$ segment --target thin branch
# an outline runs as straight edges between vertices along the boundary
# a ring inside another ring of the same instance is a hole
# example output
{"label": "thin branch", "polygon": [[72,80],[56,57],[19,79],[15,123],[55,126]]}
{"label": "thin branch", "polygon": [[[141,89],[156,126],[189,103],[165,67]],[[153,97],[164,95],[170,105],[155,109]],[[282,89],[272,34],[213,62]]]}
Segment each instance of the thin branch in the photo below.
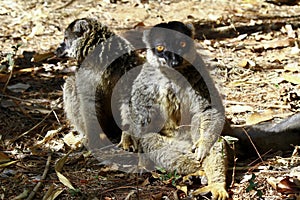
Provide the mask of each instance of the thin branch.
{"label": "thin branch", "polygon": [[63,5],[55,9],[55,10],[59,10],[67,7],[75,2],[75,0],[70,0],[70,1]]}
{"label": "thin branch", "polygon": [[11,66],[11,70],[8,78],[3,88],[2,92],[5,93],[6,91],[6,89],[12,77],[14,69],[14,65],[15,67],[14,62]]}
{"label": "thin branch", "polygon": [[247,132],[243,127],[242,129],[244,133],[245,133],[249,140],[256,152],[262,162],[264,162],[264,161],[261,156],[256,147],[251,138]]}
{"label": "thin branch", "polygon": [[47,119],[53,111],[53,108],[42,120],[30,129],[27,131],[16,137],[9,141],[13,143],[14,142],[24,136],[31,132],[31,131],[35,129]]}
{"label": "thin branch", "polygon": [[[45,167],[43,174],[41,178],[41,180],[45,180],[46,177],[49,170],[51,159],[51,153],[49,153],[47,161]],[[42,185],[42,181],[39,181],[34,188],[30,194],[27,198],[26,200],[32,200],[37,192],[41,186]]]}
{"label": "thin branch", "polygon": [[226,105],[231,104],[246,105],[257,106],[264,107],[277,108],[286,109],[290,109],[290,106],[285,105],[281,105],[267,104],[255,103],[245,102],[241,102],[226,100],[225,103]]}

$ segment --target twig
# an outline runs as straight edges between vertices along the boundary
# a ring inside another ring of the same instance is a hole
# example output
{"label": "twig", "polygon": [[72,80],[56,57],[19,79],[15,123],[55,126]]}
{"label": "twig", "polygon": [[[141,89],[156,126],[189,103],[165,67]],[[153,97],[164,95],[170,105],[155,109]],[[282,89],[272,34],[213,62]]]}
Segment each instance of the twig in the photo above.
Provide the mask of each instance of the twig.
{"label": "twig", "polygon": [[[49,168],[51,160],[51,153],[49,153],[47,161],[45,167],[43,174],[41,178],[41,180],[44,180],[46,177],[49,170]],[[32,200],[39,189],[41,187],[42,183],[43,182],[39,181],[34,188],[26,200]]]}
{"label": "twig", "polygon": [[116,190],[123,189],[136,189],[136,187],[134,186],[119,186],[121,187],[111,188],[106,190],[102,192],[102,194]]}
{"label": "twig", "polygon": [[53,108],[42,120],[30,129],[27,131],[16,137],[11,140],[10,141],[10,142],[14,142],[22,137],[26,135],[30,132],[36,128],[46,120],[50,115],[53,111]]}
{"label": "twig", "polygon": [[233,187],[235,179],[236,167],[236,162],[238,158],[236,158],[236,154],[235,151],[236,151],[235,147],[235,143],[234,142],[232,148],[234,156],[233,159],[234,159],[233,162],[234,162],[233,165],[232,180],[230,186],[231,187]]}
{"label": "twig", "polygon": [[[261,156],[263,157],[272,151],[272,149],[269,150],[265,153]],[[249,165],[250,166],[256,162],[259,158],[256,159],[247,165]]]}
{"label": "twig", "polygon": [[226,100],[225,103],[226,105],[231,104],[246,105],[258,106],[263,107],[279,108],[285,109],[289,109],[290,107],[285,105],[281,105],[265,104],[255,103],[245,102],[241,102]]}
{"label": "twig", "polygon": [[61,126],[61,123],[55,111],[53,109],[53,113],[59,125]]}
{"label": "twig", "polygon": [[2,92],[5,93],[7,87],[12,77],[14,69],[14,65],[15,67],[14,62],[11,66],[11,70],[8,78],[3,88]]}
{"label": "twig", "polygon": [[261,156],[256,147],[251,138],[247,132],[243,127],[242,129],[244,133],[245,133],[249,140],[256,152],[262,162],[264,162],[264,161]]}
{"label": "twig", "polygon": [[74,0],[70,0],[70,1],[60,7],[59,7],[54,10],[59,10],[64,8],[70,5],[76,1]]}

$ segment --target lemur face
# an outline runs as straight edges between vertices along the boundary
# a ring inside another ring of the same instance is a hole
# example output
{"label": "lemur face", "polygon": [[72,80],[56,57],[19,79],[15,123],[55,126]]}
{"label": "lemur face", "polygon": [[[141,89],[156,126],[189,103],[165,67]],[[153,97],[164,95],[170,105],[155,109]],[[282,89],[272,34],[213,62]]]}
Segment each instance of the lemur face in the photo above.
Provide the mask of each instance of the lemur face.
{"label": "lemur face", "polygon": [[64,41],[56,51],[56,56],[61,57],[68,56],[66,57],[76,58],[76,54],[77,50],[75,49],[80,49],[80,45],[82,44],[91,28],[91,22],[88,21],[88,19],[80,19],[73,21],[67,28],[64,35]]}
{"label": "lemur face", "polygon": [[191,50],[194,46],[192,36],[193,38],[193,32],[192,28],[180,22],[174,21],[167,23],[162,23],[155,26],[151,30],[149,34],[149,42],[153,52],[155,55],[162,59],[164,59],[168,66],[172,67],[176,67],[182,65],[185,56],[189,54]]}

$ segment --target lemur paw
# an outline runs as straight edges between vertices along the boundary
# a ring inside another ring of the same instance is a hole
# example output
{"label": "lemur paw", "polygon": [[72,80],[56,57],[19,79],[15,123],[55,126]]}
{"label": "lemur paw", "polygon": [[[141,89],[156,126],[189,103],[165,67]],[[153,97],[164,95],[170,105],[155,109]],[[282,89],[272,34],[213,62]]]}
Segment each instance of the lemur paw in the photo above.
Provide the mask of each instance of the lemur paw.
{"label": "lemur paw", "polygon": [[196,159],[202,162],[203,160],[207,155],[210,149],[210,145],[206,144],[205,142],[199,139],[193,146],[192,149],[192,151],[196,153]]}
{"label": "lemur paw", "polygon": [[184,182],[191,183],[190,179],[194,176],[205,176],[205,172],[201,170],[198,170],[197,172],[189,174],[185,176],[183,176],[182,181]]}
{"label": "lemur paw", "polygon": [[198,189],[193,192],[192,194],[195,196],[208,193],[209,192],[211,192],[214,200],[226,200],[229,196],[225,188],[225,183],[213,183]]}
{"label": "lemur paw", "polygon": [[128,132],[124,131],[122,133],[121,140],[117,146],[127,151],[130,151],[132,149],[134,151],[136,150],[135,146],[130,134]]}

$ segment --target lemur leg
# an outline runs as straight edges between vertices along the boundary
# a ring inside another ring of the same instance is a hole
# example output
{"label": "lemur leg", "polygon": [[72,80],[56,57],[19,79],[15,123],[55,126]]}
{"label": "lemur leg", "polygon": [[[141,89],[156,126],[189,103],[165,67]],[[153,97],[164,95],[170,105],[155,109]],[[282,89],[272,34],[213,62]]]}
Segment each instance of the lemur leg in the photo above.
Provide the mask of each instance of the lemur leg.
{"label": "lemur leg", "polygon": [[215,143],[218,139],[223,129],[224,123],[224,118],[223,114],[216,109],[211,109],[204,112],[200,112],[193,117],[192,122],[193,125],[191,133],[193,141],[193,145],[192,149],[194,149],[197,156],[197,159],[201,161],[202,162],[203,160],[208,154],[210,150]]}
{"label": "lemur leg", "polygon": [[190,141],[186,140],[180,140],[177,138],[164,136],[157,133],[149,133],[140,138],[140,145],[142,148],[145,157],[146,157],[154,162],[156,166],[162,167],[169,171],[176,171],[180,174],[189,174],[194,173],[202,169],[201,164],[196,158],[194,153],[190,152],[190,149],[192,145]]}
{"label": "lemur leg", "polygon": [[85,135],[84,124],[83,118],[82,117],[79,113],[80,113],[80,101],[77,90],[76,85],[75,76],[71,76],[67,78],[63,88],[63,94],[64,108],[67,118],[68,118],[75,129],[77,131],[83,136]]}
{"label": "lemur leg", "polygon": [[226,150],[225,141],[221,138],[220,141],[215,142],[207,157],[204,159],[202,165],[205,173],[208,180],[208,185],[199,189],[193,192],[193,195],[198,195],[204,193],[211,192],[213,196],[214,199],[223,200],[227,199],[228,198],[228,194],[226,190],[226,183],[227,161],[227,154]]}

